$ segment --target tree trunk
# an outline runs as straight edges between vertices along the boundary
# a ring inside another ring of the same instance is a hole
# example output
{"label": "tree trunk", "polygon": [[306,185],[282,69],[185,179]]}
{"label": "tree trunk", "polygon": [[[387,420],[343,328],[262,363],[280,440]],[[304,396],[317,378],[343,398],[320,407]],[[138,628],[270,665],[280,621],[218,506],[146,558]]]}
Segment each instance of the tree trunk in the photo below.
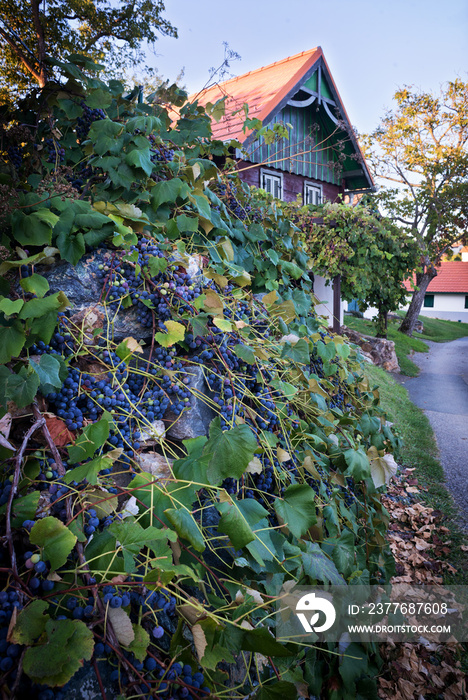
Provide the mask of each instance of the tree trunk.
{"label": "tree trunk", "polygon": [[379,306],[378,308],[377,329],[376,337],[383,338],[387,339],[388,319],[388,311],[383,307]]}
{"label": "tree trunk", "polygon": [[437,271],[432,265],[422,273],[416,273],[416,284],[418,289],[414,291],[410,304],[405,317],[399,329],[399,331],[411,336],[412,334],[423,304],[425,294],[430,281],[437,275]]}

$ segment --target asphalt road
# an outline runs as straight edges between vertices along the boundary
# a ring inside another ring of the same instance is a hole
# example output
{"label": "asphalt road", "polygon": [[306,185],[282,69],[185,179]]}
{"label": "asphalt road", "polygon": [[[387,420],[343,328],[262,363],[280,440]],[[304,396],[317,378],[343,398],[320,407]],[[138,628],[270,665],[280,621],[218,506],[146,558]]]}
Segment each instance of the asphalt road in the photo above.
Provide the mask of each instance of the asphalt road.
{"label": "asphalt road", "polygon": [[415,378],[401,378],[401,382],[409,392],[411,401],[424,410],[434,431],[439,449],[441,463],[445,471],[448,487],[460,509],[461,524],[468,530],[468,336],[448,343],[438,343],[425,341],[430,347],[429,353],[416,353],[411,358],[420,368],[420,375]]}

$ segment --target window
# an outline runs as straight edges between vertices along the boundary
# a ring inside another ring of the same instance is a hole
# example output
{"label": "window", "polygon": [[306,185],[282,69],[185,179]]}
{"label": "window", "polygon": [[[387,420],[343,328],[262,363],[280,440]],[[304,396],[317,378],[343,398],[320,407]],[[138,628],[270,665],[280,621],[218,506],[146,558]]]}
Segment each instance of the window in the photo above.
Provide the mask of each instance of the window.
{"label": "window", "polygon": [[319,185],[306,182],[304,185],[304,205],[318,205],[322,203],[322,187]]}
{"label": "window", "polygon": [[465,298],[464,308],[467,309],[468,309],[468,295],[466,295]]}
{"label": "window", "polygon": [[434,294],[426,294],[424,298],[424,302],[423,306],[427,308],[433,308],[434,306]]}
{"label": "window", "polygon": [[274,197],[279,199],[283,199],[283,179],[282,174],[264,170],[261,170],[261,187]]}

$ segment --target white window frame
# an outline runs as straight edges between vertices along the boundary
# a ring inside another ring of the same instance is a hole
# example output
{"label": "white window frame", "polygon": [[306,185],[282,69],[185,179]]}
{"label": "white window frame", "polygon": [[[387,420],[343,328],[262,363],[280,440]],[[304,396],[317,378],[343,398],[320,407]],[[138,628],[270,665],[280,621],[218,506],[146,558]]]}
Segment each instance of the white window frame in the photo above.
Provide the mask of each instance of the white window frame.
{"label": "white window frame", "polygon": [[268,192],[274,196],[274,192],[271,188],[269,191],[265,185],[265,179],[268,178],[272,181],[278,182],[279,186],[279,190],[280,194],[276,198],[283,200],[283,174],[280,172],[273,171],[261,168],[260,173],[260,187]]}
{"label": "white window frame", "polygon": [[[304,183],[303,200],[305,205],[311,204],[314,205],[323,204],[323,187],[317,183],[306,181]],[[316,193],[313,201],[308,201],[308,188]]]}

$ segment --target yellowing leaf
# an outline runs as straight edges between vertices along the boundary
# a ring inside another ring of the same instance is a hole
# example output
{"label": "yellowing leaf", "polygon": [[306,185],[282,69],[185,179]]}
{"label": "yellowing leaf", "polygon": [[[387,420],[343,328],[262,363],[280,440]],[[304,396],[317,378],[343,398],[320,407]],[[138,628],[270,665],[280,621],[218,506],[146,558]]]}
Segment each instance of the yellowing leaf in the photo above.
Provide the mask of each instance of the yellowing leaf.
{"label": "yellowing leaf", "polygon": [[243,328],[248,327],[248,324],[241,320],[237,320],[239,321],[235,321],[235,325],[238,330],[239,328],[239,330]]}
{"label": "yellowing leaf", "polygon": [[185,327],[181,324],[171,320],[169,320],[164,322],[168,332],[166,333],[157,332],[154,337],[157,342],[164,347],[170,347],[176,343],[182,341],[185,336]]}
{"label": "yellowing leaf", "polygon": [[201,172],[201,169],[199,164],[197,163],[195,163],[192,167],[193,176],[195,180],[198,178]]}
{"label": "yellowing leaf", "polygon": [[214,325],[224,332],[231,332],[233,329],[231,322],[226,319],[216,317],[213,320]]}
{"label": "yellowing leaf", "polygon": [[206,297],[204,301],[204,309],[209,313],[215,316],[223,314],[224,304],[220,296],[215,292],[210,290],[206,292]]}
{"label": "yellowing leaf", "polygon": [[221,238],[216,247],[218,252],[222,259],[227,260],[225,261],[232,262],[234,259],[234,250],[231,241],[226,237]]}
{"label": "yellowing leaf", "polygon": [[382,458],[374,445],[366,452],[370,462],[370,469],[372,478],[376,487],[377,488],[389,483],[391,479],[397,472],[398,466],[391,454],[384,455]]}
{"label": "yellowing leaf", "polygon": [[273,305],[278,299],[279,298],[277,292],[274,290],[262,297],[262,302],[266,307]]}

